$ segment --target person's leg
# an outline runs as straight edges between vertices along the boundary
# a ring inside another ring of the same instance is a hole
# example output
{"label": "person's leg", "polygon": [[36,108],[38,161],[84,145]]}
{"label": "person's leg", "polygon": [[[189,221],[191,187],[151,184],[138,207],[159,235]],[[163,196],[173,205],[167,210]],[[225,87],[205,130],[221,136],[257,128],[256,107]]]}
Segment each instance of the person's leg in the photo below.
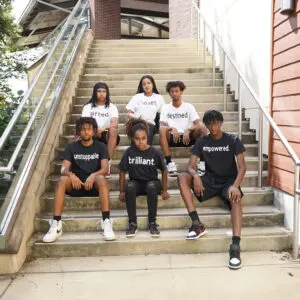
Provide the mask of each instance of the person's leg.
{"label": "person's leg", "polygon": [[194,140],[196,140],[200,137],[202,136],[206,136],[208,133],[208,129],[202,124],[200,124],[195,127],[195,128],[191,133],[193,137]]}
{"label": "person's leg", "polygon": [[148,139],[148,144],[151,145],[152,145],[153,141],[153,138],[155,134],[155,129],[156,131],[155,125],[153,125],[149,123],[148,124],[149,128]]}
{"label": "person's leg", "polygon": [[170,132],[167,127],[161,127],[159,130],[159,140],[162,152],[163,152],[165,158],[166,157],[171,156],[171,153],[169,148]]}
{"label": "person's leg", "polygon": [[128,216],[129,222],[129,226],[126,232],[126,236],[129,237],[134,237],[137,231],[137,226],[136,205],[136,200],[138,184],[136,181],[130,180],[126,183],[125,190],[126,205]]}
{"label": "person's leg", "polygon": [[105,176],[101,175],[97,175],[95,178],[94,186],[98,193],[102,211],[102,227],[104,231],[104,236],[105,240],[115,240],[115,235],[112,229],[112,222],[110,219],[109,195],[109,186]]}
{"label": "person's leg", "polygon": [[109,128],[108,133],[106,137],[107,148],[109,153],[110,159],[111,159],[115,151],[117,145],[118,137],[118,129],[116,128]]}
{"label": "person's leg", "polygon": [[62,235],[62,226],[61,215],[62,213],[65,194],[66,192],[70,192],[72,188],[71,180],[69,177],[65,176],[61,176],[57,183],[55,192],[54,213],[53,219],[50,223],[50,227],[48,231],[44,237],[43,238],[43,242],[48,243],[54,242],[56,240]]}

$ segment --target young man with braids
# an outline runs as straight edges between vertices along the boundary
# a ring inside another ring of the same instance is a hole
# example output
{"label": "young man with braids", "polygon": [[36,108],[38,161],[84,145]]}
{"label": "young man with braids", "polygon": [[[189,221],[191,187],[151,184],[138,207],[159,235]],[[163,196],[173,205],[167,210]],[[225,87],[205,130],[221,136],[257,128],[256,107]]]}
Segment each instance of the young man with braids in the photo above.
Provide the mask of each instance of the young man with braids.
{"label": "young man with braids", "polygon": [[[231,212],[233,234],[229,252],[230,257],[228,266],[232,269],[237,269],[241,267],[240,248],[240,241],[242,222],[242,208],[241,199],[243,195],[240,186],[244,178],[246,170],[246,166],[244,156],[245,149],[242,143],[238,137],[222,131],[223,117],[219,111],[211,110],[204,113],[203,122],[209,130],[210,134],[204,137],[199,138],[192,149],[192,154],[188,164],[186,172],[179,174],[178,179],[181,194],[191,218],[192,225],[186,238],[188,240],[193,240],[198,238],[206,233],[205,227],[200,221],[191,192],[191,188],[200,202],[208,200],[215,196],[219,196]],[[206,174],[201,177],[196,173],[196,163],[199,158],[205,162],[206,170]]]}
{"label": "young man with braids", "polygon": [[[120,173],[119,177],[120,201],[126,202],[127,209],[129,220],[129,225],[125,235],[128,237],[134,237],[137,231],[136,196],[143,195],[147,195],[148,213],[148,227],[152,237],[159,237],[160,235],[156,221],[158,196],[161,193],[163,200],[167,200],[169,197],[167,190],[167,185],[168,175],[162,153],[147,143],[149,131],[147,122],[141,119],[130,119],[126,125],[126,134],[131,141],[131,145],[124,153],[119,165]],[[157,169],[161,170],[162,174],[162,182],[158,178],[158,174]],[[125,185],[125,176],[128,171],[129,176],[129,180]]]}
{"label": "young man with braids", "polygon": [[190,147],[195,144],[197,138],[207,134],[207,129],[200,124],[200,120],[197,112],[192,104],[182,101],[182,96],[185,89],[186,88],[183,82],[179,81],[173,81],[168,83],[166,89],[172,99],[172,102],[168,104],[164,104],[161,111],[160,120],[160,127],[159,131],[160,137],[160,145],[166,160],[169,175],[175,177],[177,176],[177,167],[174,161],[172,160],[171,155],[170,147]]}
{"label": "young man with braids", "polygon": [[82,117],[76,121],[76,130],[80,140],[67,145],[63,157],[63,162],[61,170],[61,175],[56,186],[53,218],[50,222],[50,229],[42,240],[46,243],[55,242],[62,234],[62,222],[61,217],[65,194],[75,197],[93,197],[98,196],[101,204],[102,214],[102,227],[104,231],[104,240],[115,240],[115,235],[112,228],[112,221],[110,220],[109,199],[109,187],[105,175],[108,169],[108,161],[109,155],[106,147],[103,143],[93,139],[97,131],[97,124],[94,118],[88,117]]}

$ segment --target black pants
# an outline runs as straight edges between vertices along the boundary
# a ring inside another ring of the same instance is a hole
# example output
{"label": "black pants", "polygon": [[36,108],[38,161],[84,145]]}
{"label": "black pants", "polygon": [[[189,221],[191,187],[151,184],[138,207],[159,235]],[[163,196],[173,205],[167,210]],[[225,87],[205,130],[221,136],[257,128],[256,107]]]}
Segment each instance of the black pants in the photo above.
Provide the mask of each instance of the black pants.
{"label": "black pants", "polygon": [[149,223],[156,221],[157,209],[158,196],[161,191],[161,182],[158,180],[145,182],[143,181],[138,181],[130,180],[126,183],[125,192],[127,211],[130,223],[132,222],[137,223],[136,208],[136,196],[143,195],[147,195],[148,215],[148,219]]}
{"label": "black pants", "polygon": [[149,128],[148,139],[148,144],[151,145],[152,145],[153,141],[153,138],[156,132],[156,128],[155,125],[148,123]]}

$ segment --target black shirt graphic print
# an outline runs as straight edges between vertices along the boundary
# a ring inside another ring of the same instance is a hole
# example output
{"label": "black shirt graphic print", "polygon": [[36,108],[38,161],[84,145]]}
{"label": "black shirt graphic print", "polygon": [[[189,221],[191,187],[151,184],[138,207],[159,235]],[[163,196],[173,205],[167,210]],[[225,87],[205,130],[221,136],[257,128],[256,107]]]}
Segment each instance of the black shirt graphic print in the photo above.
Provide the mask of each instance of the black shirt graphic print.
{"label": "black shirt graphic print", "polygon": [[81,181],[85,182],[89,175],[100,170],[100,164],[101,160],[105,159],[109,159],[109,157],[106,145],[99,141],[93,140],[93,144],[87,147],[82,144],[80,140],[67,145],[63,157],[63,159],[71,162],[71,169],[70,171],[74,173],[77,177],[79,177]]}
{"label": "black shirt graphic print", "polygon": [[236,163],[235,156],[246,151],[245,148],[240,140],[237,136],[223,132],[223,134],[221,138],[217,140],[212,139],[211,135],[206,136],[198,138],[192,150],[192,154],[193,154],[201,158],[205,163],[206,172],[209,176],[214,177],[217,181],[221,182],[225,182],[229,180],[234,180],[236,177],[238,172]]}
{"label": "black shirt graphic print", "polygon": [[128,172],[130,180],[145,181],[150,181],[158,179],[158,174],[157,169],[161,170],[162,172],[166,170],[166,166],[162,152],[158,150],[153,147],[150,147],[146,150],[142,151],[138,149],[134,144],[128,148],[124,153],[119,164],[119,169],[124,172]]}

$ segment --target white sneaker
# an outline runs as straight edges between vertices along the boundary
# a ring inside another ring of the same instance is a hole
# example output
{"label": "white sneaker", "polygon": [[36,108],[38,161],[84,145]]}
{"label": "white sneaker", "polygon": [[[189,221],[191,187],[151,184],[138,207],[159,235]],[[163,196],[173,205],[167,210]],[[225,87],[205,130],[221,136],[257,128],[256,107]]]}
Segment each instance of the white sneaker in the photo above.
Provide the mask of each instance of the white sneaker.
{"label": "white sneaker", "polygon": [[167,169],[170,177],[176,177],[178,174],[177,167],[175,163],[176,162],[171,161],[167,166]]}
{"label": "white sneaker", "polygon": [[47,233],[43,238],[43,242],[48,243],[54,242],[55,241],[61,236],[63,232],[62,231],[62,223],[61,219],[60,221],[55,220],[51,220],[50,222],[49,220],[50,228]]}
{"label": "white sneaker", "polygon": [[199,161],[197,165],[197,172],[199,176],[204,176],[206,171],[205,164],[205,162],[203,161]]}
{"label": "white sneaker", "polygon": [[108,179],[112,177],[111,174],[111,166],[112,162],[111,158],[108,162],[108,172],[105,177],[107,179]]}
{"label": "white sneaker", "polygon": [[112,220],[108,219],[103,220],[105,221],[101,220],[101,226],[103,230],[104,238],[107,241],[111,241],[116,239],[115,235],[112,228]]}

